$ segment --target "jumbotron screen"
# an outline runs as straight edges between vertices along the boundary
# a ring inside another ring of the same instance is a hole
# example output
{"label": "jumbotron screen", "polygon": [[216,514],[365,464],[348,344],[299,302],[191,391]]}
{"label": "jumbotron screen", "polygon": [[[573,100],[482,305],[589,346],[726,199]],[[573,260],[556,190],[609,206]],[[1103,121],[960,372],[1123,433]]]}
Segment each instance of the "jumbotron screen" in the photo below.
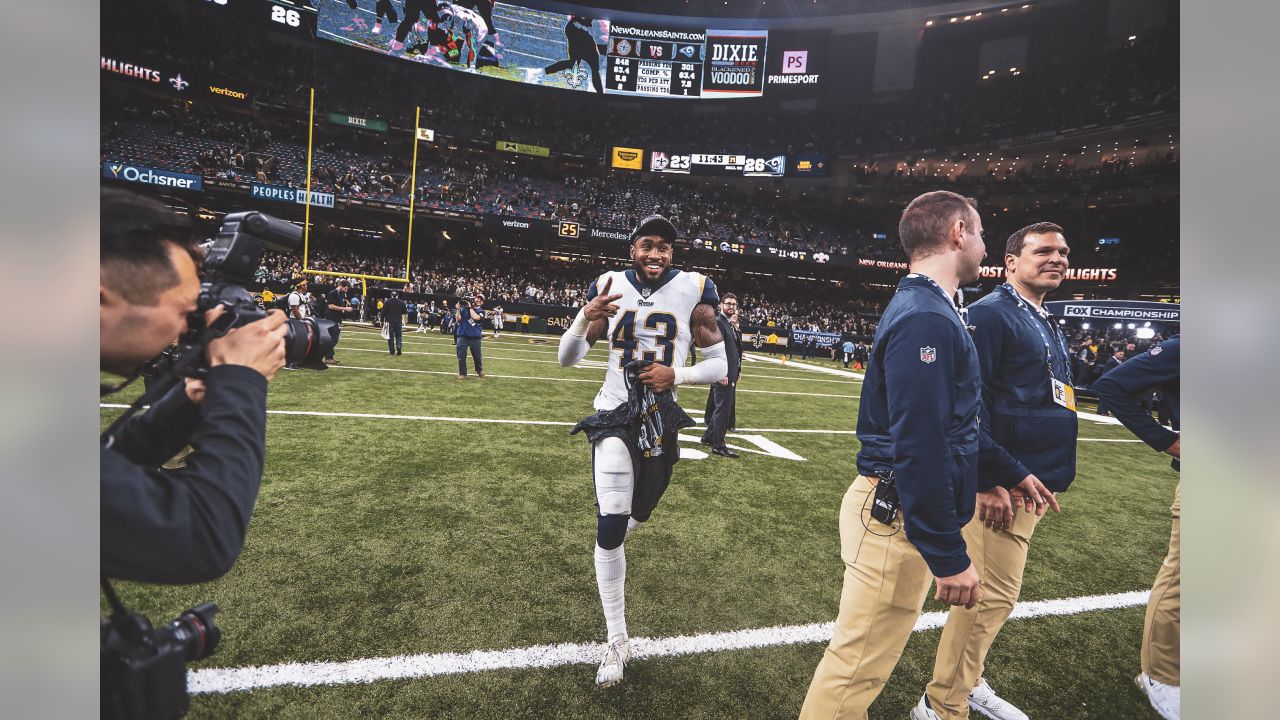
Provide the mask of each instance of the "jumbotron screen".
{"label": "jumbotron screen", "polygon": [[[613,22],[596,14],[602,11],[581,8],[574,15],[485,0],[409,3],[393,18],[387,9],[399,9],[384,0],[333,0],[320,4],[316,35],[327,40],[349,44],[405,60],[497,78],[559,88],[616,95],[677,98],[758,98],[787,71],[782,56],[769,50],[769,29],[727,30],[679,27],[656,15],[651,23]],[[804,67],[793,53],[786,58],[793,66]],[[809,71],[810,83],[819,76]]]}

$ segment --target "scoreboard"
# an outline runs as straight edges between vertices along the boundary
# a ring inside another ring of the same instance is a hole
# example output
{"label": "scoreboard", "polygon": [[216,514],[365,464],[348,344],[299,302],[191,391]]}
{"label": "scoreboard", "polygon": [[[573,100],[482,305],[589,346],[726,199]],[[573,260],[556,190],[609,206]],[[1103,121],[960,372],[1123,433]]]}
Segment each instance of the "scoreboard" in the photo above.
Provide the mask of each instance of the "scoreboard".
{"label": "scoreboard", "polygon": [[660,151],[653,151],[650,156],[649,168],[652,172],[725,176],[781,177],[785,175],[787,165],[785,156],[764,157],[735,154],[721,154],[689,153],[677,154]]}
{"label": "scoreboard", "polygon": [[610,28],[606,57],[605,93],[677,97],[701,97],[705,92],[721,97],[755,97],[763,94],[768,31],[704,31],[613,23]]}
{"label": "scoreboard", "polygon": [[315,36],[317,23],[317,11],[314,0],[186,0],[192,4],[199,4],[225,17],[236,17],[247,28],[276,31],[308,39]]}
{"label": "scoreboard", "polygon": [[705,38],[705,32],[616,24],[611,24],[607,50],[605,88],[606,92],[658,96],[700,96],[702,87],[702,67]]}

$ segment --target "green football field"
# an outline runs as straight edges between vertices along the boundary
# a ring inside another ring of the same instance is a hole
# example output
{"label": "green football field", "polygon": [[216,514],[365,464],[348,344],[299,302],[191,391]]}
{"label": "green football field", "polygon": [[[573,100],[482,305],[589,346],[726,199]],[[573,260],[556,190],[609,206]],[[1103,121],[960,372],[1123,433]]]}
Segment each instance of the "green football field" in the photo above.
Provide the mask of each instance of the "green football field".
{"label": "green football field", "polygon": [[[600,691],[593,684],[605,628],[591,564],[595,523],[588,443],[568,428],[588,413],[604,372],[605,344],[597,344],[582,368],[559,368],[554,338],[510,333],[484,341],[486,379],[459,380],[451,339],[436,332],[405,335],[404,355],[391,357],[374,329],[347,325],[337,354],[342,363],[324,372],[283,370],[270,386],[267,469],[244,552],[234,570],[215,583],[180,588],[119,583],[124,602],[159,623],[200,602],[218,602],[223,640],[214,655],[192,667],[192,717],[346,718],[795,718],[824,645],[822,624],[835,620],[841,580],[836,511],[854,472],[858,378],[763,358],[746,361],[738,395],[738,460],[702,455],[695,428],[654,518],[627,538],[627,620],[637,653],[621,685]],[[1148,590],[1166,549],[1176,475],[1166,461],[1118,426],[1082,419],[1078,479],[1062,501],[1063,513],[1043,520],[1033,541],[1022,596],[1029,617],[1010,620],[989,655],[986,675],[995,689],[1034,718],[1155,718],[1131,680],[1137,672],[1144,600],[1131,592]],[[894,675],[870,713],[875,718],[905,718],[929,679],[939,629],[915,632]],[[700,420],[707,389],[682,387],[680,403]],[[104,407],[104,424],[120,411]],[[925,613],[944,609],[930,599]],[[830,360],[807,364],[837,369]]]}

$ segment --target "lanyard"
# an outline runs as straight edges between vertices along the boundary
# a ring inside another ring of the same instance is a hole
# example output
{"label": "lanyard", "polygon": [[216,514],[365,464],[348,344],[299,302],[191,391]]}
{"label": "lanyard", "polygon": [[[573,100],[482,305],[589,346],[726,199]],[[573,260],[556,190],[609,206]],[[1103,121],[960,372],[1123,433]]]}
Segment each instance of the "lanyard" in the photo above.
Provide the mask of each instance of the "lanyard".
{"label": "lanyard", "polygon": [[941,293],[948,303],[957,314],[961,321],[961,324],[967,329],[969,328],[968,319],[968,312],[967,308],[963,307],[963,299],[959,305],[954,298],[948,296],[945,290],[934,280],[926,275],[919,273],[911,273],[906,277],[918,277],[925,280],[940,293]]}
{"label": "lanyard", "polygon": [[[1053,370],[1052,358],[1053,354],[1052,345],[1043,327],[1048,321],[1042,316],[1013,288],[1006,283],[1000,286],[1028,316],[1028,319],[1038,332],[1044,344],[1046,365],[1051,379],[1056,379]],[[1055,326],[1049,325],[1056,341],[1063,354],[1064,360],[1063,364],[1066,371],[1068,385],[1072,385],[1073,381],[1070,363],[1070,355],[1060,331]]]}

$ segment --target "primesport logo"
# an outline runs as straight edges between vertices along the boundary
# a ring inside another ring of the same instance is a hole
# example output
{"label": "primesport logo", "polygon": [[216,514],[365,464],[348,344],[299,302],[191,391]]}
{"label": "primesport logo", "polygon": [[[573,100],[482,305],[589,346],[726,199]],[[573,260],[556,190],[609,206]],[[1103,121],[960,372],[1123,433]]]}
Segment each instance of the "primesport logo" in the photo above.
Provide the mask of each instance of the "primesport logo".
{"label": "primesport logo", "polygon": [[782,74],[805,74],[807,71],[807,64],[808,50],[799,50],[797,51],[784,51],[783,56],[783,61]]}
{"label": "primesport logo", "polygon": [[187,190],[202,190],[202,178],[197,175],[173,172],[146,167],[108,161],[102,164],[102,177]]}

